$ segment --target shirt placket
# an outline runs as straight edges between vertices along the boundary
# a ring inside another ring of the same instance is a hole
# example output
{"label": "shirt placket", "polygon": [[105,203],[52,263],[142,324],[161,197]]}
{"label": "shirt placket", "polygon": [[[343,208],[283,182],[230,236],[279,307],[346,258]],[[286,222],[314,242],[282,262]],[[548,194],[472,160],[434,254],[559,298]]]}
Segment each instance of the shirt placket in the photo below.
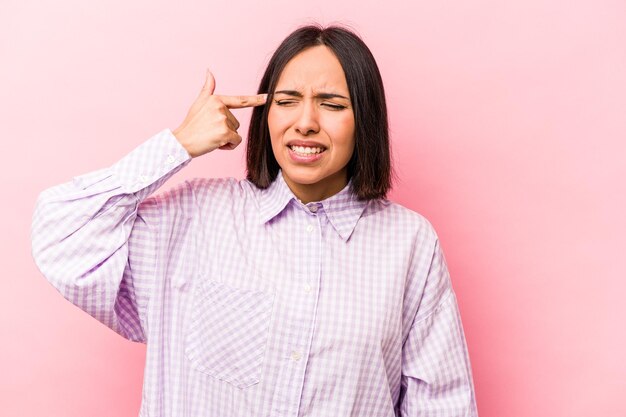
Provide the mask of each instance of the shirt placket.
{"label": "shirt placket", "polygon": [[294,231],[297,244],[296,255],[291,261],[293,274],[290,281],[292,299],[289,301],[292,313],[287,321],[287,327],[286,331],[289,335],[279,379],[284,387],[282,399],[275,403],[274,414],[278,416],[297,416],[302,392],[314,328],[321,277],[322,245],[322,222],[320,216],[324,215],[321,206],[317,203],[312,203],[293,211],[296,217]]}

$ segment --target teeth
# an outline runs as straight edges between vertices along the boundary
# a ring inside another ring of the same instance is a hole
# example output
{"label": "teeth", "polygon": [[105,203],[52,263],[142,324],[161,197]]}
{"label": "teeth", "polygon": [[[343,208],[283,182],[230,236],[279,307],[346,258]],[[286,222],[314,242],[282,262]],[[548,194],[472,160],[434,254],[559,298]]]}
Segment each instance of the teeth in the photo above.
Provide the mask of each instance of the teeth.
{"label": "teeth", "polygon": [[315,147],[295,146],[291,146],[290,148],[297,153],[306,155],[311,154],[316,154],[320,153],[324,150],[323,149],[319,147]]}

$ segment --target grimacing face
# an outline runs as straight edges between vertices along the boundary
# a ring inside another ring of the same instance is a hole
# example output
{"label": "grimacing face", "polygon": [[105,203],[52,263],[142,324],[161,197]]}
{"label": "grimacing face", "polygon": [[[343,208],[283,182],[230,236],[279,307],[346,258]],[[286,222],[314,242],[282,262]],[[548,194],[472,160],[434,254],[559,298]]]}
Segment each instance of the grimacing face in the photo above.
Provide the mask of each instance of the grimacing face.
{"label": "grimacing face", "polygon": [[326,46],[321,45],[305,49],[289,61],[280,75],[268,113],[268,124],[273,152],[288,186],[303,203],[322,200],[337,193],[347,185],[347,165],[354,151],[355,120],[345,76],[342,66],[332,51]]}

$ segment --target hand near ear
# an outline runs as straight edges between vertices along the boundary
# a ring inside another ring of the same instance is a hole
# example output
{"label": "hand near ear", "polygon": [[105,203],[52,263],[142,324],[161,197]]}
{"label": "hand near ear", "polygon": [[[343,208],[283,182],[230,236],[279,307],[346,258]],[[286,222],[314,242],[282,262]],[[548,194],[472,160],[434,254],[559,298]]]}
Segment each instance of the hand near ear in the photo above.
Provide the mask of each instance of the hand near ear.
{"label": "hand near ear", "polygon": [[205,83],[199,95],[191,107],[185,119],[180,126],[172,132],[176,138],[192,157],[196,157],[217,149],[232,150],[240,144],[242,140],[241,136],[236,132],[240,124],[229,109],[259,106],[266,103],[267,94],[263,94],[247,96],[226,96],[214,95],[215,85],[215,80],[211,72],[207,70]]}

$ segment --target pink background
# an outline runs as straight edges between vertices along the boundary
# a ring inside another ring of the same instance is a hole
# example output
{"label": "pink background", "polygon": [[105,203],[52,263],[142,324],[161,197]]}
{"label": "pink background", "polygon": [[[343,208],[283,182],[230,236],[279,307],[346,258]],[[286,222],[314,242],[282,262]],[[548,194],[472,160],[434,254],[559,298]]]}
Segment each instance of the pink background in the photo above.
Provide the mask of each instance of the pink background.
{"label": "pink background", "polygon": [[[457,292],[473,366],[479,410],[481,417],[520,416],[581,417],[626,415],[626,331],[623,296],[626,289],[626,4],[623,0],[321,1],[307,4],[291,1],[180,2],[111,0],[107,2],[3,0],[0,6],[0,114],[3,154],[0,179],[4,193],[1,217],[3,284],[0,293],[0,416],[136,416],[139,409],[145,346],[126,341],[64,300],[38,272],[30,255],[30,223],[36,197],[44,188],[111,164],[161,129],[177,127],[200,89],[207,65],[215,72],[218,94],[253,94],[272,51],[291,30],[308,21],[349,23],[360,33],[379,61],[387,92],[398,181],[391,198],[425,215],[438,230]],[[233,152],[219,151],[195,160],[164,187],[194,176],[244,176],[242,146]],[[237,110],[244,135],[247,130],[249,110]]]}

